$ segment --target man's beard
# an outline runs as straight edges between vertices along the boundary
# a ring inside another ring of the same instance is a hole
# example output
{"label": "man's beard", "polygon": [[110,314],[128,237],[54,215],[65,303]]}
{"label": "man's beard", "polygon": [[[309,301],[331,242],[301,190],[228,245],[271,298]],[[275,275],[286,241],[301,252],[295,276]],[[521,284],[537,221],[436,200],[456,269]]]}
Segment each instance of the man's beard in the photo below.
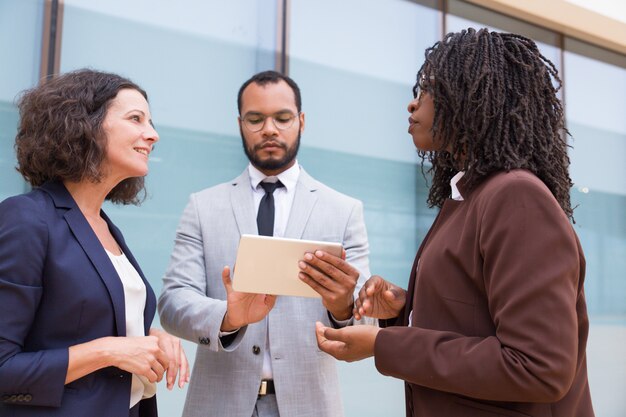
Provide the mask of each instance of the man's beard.
{"label": "man's beard", "polygon": [[301,132],[298,132],[296,143],[292,147],[288,147],[283,143],[275,140],[271,140],[284,149],[285,153],[283,157],[279,159],[272,159],[262,160],[257,157],[257,151],[268,141],[265,141],[255,146],[252,150],[248,149],[243,133],[240,128],[240,133],[241,135],[243,148],[245,153],[252,165],[261,170],[275,171],[284,168],[294,161],[298,152],[300,144]]}

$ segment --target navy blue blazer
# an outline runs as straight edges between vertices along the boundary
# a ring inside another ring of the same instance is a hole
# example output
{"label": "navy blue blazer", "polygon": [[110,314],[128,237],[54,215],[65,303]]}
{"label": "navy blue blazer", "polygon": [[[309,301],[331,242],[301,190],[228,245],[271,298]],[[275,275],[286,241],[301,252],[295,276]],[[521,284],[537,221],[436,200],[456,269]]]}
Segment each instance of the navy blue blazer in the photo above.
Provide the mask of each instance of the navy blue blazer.
{"label": "navy blue blazer", "polygon": [[[0,416],[24,416],[105,417],[129,415],[131,374],[116,367],[105,368],[65,385],[68,363],[68,347],[102,337],[126,335],[124,294],[121,280],[99,240],[64,185],[58,182],[49,182],[29,193],[9,198],[0,204]],[[155,295],[127,246],[120,231],[102,211],[112,235],[144,281],[147,291],[144,324],[147,333],[155,313]],[[140,416],[145,417],[157,416],[155,397],[140,402]]]}

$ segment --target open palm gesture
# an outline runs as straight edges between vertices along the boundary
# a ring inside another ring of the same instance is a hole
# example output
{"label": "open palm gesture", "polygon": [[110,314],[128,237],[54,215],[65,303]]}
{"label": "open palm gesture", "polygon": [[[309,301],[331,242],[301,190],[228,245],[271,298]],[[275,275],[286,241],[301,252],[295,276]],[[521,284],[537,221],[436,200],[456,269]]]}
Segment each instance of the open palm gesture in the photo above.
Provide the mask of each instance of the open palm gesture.
{"label": "open palm gesture", "polygon": [[227,310],[222,323],[221,331],[232,331],[240,328],[248,324],[257,322],[261,320],[268,314],[275,304],[276,296],[272,295],[237,292],[232,287],[232,280],[230,276],[230,268],[226,265],[222,272],[222,280],[227,293]]}

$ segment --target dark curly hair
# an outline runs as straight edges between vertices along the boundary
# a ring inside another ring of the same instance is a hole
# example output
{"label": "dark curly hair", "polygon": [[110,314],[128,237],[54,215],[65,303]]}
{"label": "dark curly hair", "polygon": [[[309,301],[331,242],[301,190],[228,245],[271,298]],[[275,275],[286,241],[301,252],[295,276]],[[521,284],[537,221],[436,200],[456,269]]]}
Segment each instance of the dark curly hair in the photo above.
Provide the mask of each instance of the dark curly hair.
{"label": "dark curly hair", "polygon": [[419,151],[424,169],[424,161],[428,160],[433,166],[427,171],[433,174],[428,199],[428,205],[440,207],[450,195],[450,179],[460,170],[464,170],[468,188],[472,187],[494,172],[521,168],[531,171],[546,184],[567,216],[573,220],[573,211],[570,200],[571,179],[568,172],[567,136],[562,105],[556,95],[562,84],[554,64],[542,55],[532,40],[516,34],[490,32],[486,29],[475,30],[471,28],[457,33],[450,33],[425,52],[425,62],[418,72],[414,93],[416,97],[420,88],[432,93],[434,101],[433,137],[440,141],[442,150],[431,152]]}
{"label": "dark curly hair", "polygon": [[[147,99],[147,93],[133,82],[116,74],[97,71],[89,69],[82,69],[61,75],[25,92],[18,101],[20,119],[15,144],[18,164],[16,168],[33,187],[37,187],[48,181],[69,181],[76,182],[84,180],[99,182],[102,178],[101,166],[106,154],[107,139],[101,126],[112,101],[121,89],[135,89]],[[136,177],[123,180],[107,195],[106,199],[116,203],[129,204],[138,204],[145,198],[144,177]]]}

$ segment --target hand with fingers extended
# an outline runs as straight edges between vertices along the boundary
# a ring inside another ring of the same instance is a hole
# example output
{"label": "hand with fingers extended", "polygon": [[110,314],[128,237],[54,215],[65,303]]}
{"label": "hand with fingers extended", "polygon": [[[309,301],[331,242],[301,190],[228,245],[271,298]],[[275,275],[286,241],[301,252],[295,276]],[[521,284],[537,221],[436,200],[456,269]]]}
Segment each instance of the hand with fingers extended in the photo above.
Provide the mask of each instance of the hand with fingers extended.
{"label": "hand with fingers extended", "polygon": [[403,289],[389,282],[377,275],[374,275],[368,279],[359,292],[359,296],[355,303],[353,312],[355,319],[360,320],[363,316],[367,316],[380,319],[387,319],[397,317],[404,306],[406,301],[406,291]]}
{"label": "hand with fingers extended", "polygon": [[345,259],[346,255],[345,250],[342,251],[342,256],[341,258],[319,250],[314,253],[306,253],[303,260],[299,262],[300,273],[299,278],[314,290],[321,295],[323,304],[336,320],[346,320],[352,317],[352,312],[354,304],[354,290],[359,277],[359,271],[350,265]]}
{"label": "hand with fingers extended", "polygon": [[175,337],[160,329],[152,328],[149,333],[152,336],[157,337],[159,346],[169,359],[169,365],[166,370],[167,389],[172,390],[178,373],[178,384],[179,388],[183,388],[186,383],[188,383],[190,378],[188,361],[179,338]]}
{"label": "hand with fingers extended", "polygon": [[374,355],[374,348],[376,337],[380,328],[370,325],[350,326],[339,329],[335,329],[326,327],[320,322],[316,322],[316,335],[318,346],[321,350],[329,354],[339,360],[350,362],[361,360]]}
{"label": "hand with fingers extended", "polygon": [[144,336],[142,337],[109,337],[98,339],[101,345],[101,352],[106,352],[110,360],[110,364],[116,367],[139,376],[143,376],[150,382],[160,382],[166,369],[169,367],[169,358],[159,345],[159,338],[155,336]]}
{"label": "hand with fingers extended", "polygon": [[244,293],[233,290],[232,285],[232,280],[230,276],[230,267],[224,266],[222,273],[222,280],[227,293],[227,310],[222,322],[220,331],[234,331],[248,324],[257,322],[263,319],[271,310],[274,306],[276,299],[275,295]]}

